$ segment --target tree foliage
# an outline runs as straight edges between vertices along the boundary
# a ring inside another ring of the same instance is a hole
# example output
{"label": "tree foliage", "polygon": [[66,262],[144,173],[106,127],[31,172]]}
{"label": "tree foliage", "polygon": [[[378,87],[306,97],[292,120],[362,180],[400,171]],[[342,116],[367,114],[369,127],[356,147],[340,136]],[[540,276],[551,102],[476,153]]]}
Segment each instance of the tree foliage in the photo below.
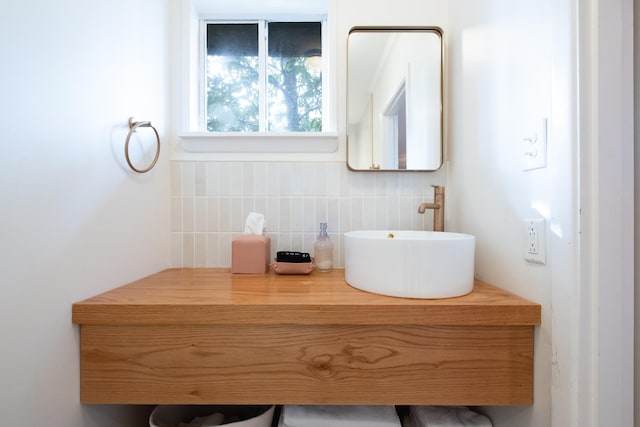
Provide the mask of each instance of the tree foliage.
{"label": "tree foliage", "polygon": [[209,57],[210,64],[209,69],[214,71],[207,74],[207,131],[246,132],[255,132],[259,130],[259,97],[258,62],[256,57]]}
{"label": "tree foliage", "polygon": [[[267,83],[268,131],[285,131],[318,132],[322,130],[322,79],[320,71],[307,66],[305,57],[273,57],[268,60]],[[259,74],[257,57],[209,57],[210,64],[207,79],[207,129],[211,131],[254,132],[259,130],[260,105],[259,98]]]}

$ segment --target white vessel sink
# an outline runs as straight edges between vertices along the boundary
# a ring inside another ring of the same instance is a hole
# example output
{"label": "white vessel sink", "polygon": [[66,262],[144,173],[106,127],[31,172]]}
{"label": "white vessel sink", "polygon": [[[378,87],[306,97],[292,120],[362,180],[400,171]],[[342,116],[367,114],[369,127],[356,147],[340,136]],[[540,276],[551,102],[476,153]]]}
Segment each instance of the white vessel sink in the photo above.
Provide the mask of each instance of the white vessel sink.
{"label": "white vessel sink", "polygon": [[472,291],[474,279],[474,259],[475,237],[468,234],[445,232],[419,231],[395,231],[374,230],[346,232],[344,236],[345,258],[345,279],[349,285],[362,290],[379,294],[398,297],[432,299],[461,296]]}

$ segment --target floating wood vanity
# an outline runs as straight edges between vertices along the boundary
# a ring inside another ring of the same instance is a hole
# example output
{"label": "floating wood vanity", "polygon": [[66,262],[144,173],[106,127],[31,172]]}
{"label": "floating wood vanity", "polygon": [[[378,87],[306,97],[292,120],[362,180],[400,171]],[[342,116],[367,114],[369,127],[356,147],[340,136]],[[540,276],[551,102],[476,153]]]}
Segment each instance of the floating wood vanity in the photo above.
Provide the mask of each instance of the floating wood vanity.
{"label": "floating wood vanity", "polygon": [[530,405],[533,399],[533,367],[534,327],[541,322],[540,306],[487,284],[477,281],[473,292],[463,297],[437,300],[414,300],[380,296],[359,291],[344,283],[344,270],[300,276],[264,275],[234,275],[225,269],[169,269],[73,305],[73,323],[80,325],[81,395],[82,403],[155,404],[425,404],[452,405]]}

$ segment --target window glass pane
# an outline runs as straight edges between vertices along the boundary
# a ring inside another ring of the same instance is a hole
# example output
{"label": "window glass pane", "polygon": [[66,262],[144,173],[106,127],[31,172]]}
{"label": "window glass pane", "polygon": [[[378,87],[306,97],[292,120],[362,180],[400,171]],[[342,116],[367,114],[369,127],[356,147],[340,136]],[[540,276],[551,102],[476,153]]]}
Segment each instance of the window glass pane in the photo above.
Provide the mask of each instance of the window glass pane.
{"label": "window glass pane", "polygon": [[206,118],[208,131],[253,132],[259,131],[259,69],[258,46],[258,24],[207,24],[206,98]]}
{"label": "window glass pane", "polygon": [[268,26],[268,89],[267,93],[268,103],[268,130],[273,131],[307,131],[318,132],[322,131],[322,77],[321,22],[271,22]]}

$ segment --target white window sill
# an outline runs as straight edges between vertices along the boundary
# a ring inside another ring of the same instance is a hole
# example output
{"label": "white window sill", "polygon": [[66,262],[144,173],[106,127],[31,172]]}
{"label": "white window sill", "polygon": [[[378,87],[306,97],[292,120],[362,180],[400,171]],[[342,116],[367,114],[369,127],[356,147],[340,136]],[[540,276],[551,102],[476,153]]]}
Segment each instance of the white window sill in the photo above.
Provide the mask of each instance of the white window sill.
{"label": "white window sill", "polygon": [[304,132],[268,133],[264,132],[260,133],[194,132],[177,134],[183,151],[195,153],[332,153],[338,150],[338,132],[328,132],[314,133]]}

